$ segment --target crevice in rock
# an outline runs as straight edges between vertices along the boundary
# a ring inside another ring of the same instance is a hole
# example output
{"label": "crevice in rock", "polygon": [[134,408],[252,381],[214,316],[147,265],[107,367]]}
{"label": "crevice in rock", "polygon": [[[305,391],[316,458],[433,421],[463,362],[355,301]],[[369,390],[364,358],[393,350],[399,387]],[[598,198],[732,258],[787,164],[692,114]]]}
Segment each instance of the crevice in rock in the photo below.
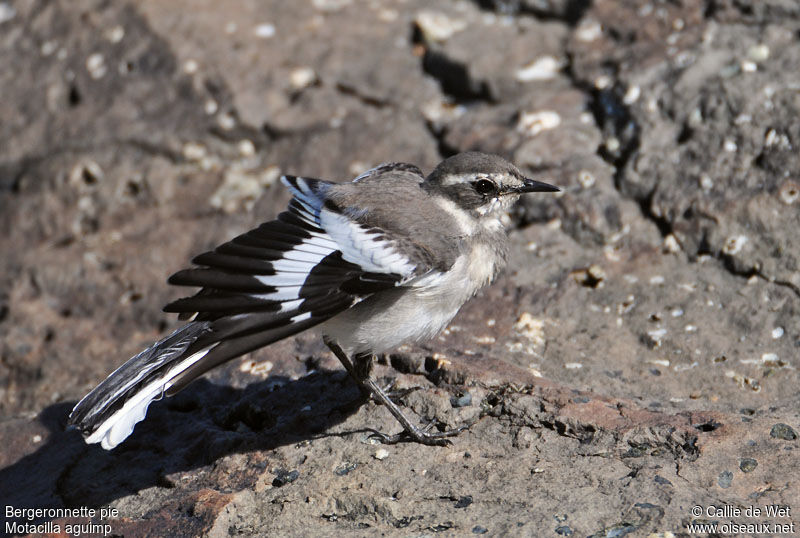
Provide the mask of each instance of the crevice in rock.
{"label": "crevice in rock", "polygon": [[477,101],[492,102],[490,92],[486,81],[477,80],[471,76],[467,65],[453,60],[435,46],[428,44],[422,59],[422,67],[424,72],[434,78],[438,82],[443,93],[456,103],[465,104]]}
{"label": "crevice in rock", "polygon": [[431,121],[425,120],[425,126],[431,135],[435,139],[437,146],[437,150],[441,158],[444,159],[455,155],[460,152],[459,148],[450,145],[446,140],[447,129],[439,128]]}
{"label": "crevice in rock", "polygon": [[379,109],[388,107],[391,103],[385,100],[360,93],[357,88],[346,84],[340,81],[336,83],[335,87],[337,91],[347,96],[353,97],[365,105],[375,108],[379,108]]}
{"label": "crevice in rock", "polygon": [[575,26],[582,19],[584,14],[592,5],[592,0],[567,0],[563,2],[533,2],[522,0],[475,0],[476,4],[482,9],[496,12],[506,16],[529,15],[544,21],[563,21],[571,26]]}

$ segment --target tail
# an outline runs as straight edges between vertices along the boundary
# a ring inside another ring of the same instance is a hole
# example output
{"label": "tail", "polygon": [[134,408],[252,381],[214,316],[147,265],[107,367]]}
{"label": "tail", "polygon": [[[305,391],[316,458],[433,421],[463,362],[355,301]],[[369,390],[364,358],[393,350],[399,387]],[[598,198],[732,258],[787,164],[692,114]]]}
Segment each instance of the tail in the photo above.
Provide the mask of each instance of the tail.
{"label": "tail", "polygon": [[68,423],[81,431],[87,443],[100,443],[103,448],[109,450],[115,447],[131,434],[135,425],[144,419],[150,402],[176,393],[205,372],[224,362],[316,325],[332,315],[322,312],[315,318],[309,314],[287,318],[278,318],[271,312],[232,316],[213,321],[192,321],[127,361],[81,400],[71,412]]}
{"label": "tail", "polygon": [[202,335],[210,331],[210,322],[191,322],[127,361],[80,401],[71,412],[68,423],[77,427],[83,434],[87,443],[100,443],[104,449],[112,449],[130,435],[136,423],[144,419],[148,406],[152,401],[160,399],[178,377],[200,361],[217,343],[196,350],[194,345]]}

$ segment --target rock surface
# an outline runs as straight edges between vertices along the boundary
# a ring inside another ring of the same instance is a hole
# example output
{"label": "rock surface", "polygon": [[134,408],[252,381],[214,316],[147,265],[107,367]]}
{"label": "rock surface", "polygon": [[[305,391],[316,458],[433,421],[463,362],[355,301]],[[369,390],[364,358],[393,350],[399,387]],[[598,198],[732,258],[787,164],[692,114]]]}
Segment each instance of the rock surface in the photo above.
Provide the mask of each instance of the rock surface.
{"label": "rock surface", "polygon": [[[0,1],[0,206],[0,380],[0,499],[7,522],[60,526],[129,536],[374,535],[668,536],[686,534],[692,522],[797,525],[794,514],[766,516],[765,504],[800,508],[798,357],[800,350],[800,152],[800,97],[796,67],[800,61],[800,10],[793,1],[455,1],[324,0],[244,2]],[[63,430],[70,407],[112,369],[176,325],[159,307],[181,293],[163,282],[194,255],[277,214],[289,198],[276,179],[282,172],[345,180],[382,161],[410,161],[428,170],[444,157],[469,148],[499,153],[565,189],[559,196],[530,197],[514,211],[512,266],[498,282],[467,305],[438,340],[383,357],[375,374],[405,394],[399,400],[422,421],[473,425],[448,447],[373,444],[368,428],[395,432],[396,422],[381,406],[361,402],[356,387],[313,334],[300,335],[221,367],[171,399],[156,403],[128,441],[112,452],[84,444],[76,432]],[[6,515],[8,508],[95,509],[91,514]]]}

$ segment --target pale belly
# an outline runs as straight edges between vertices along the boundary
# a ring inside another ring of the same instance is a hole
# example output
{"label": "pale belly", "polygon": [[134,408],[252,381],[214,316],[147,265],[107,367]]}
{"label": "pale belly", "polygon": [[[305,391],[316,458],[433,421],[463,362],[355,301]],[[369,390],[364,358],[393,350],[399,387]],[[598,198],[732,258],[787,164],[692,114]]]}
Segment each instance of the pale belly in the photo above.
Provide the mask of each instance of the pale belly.
{"label": "pale belly", "polygon": [[415,286],[405,286],[372,295],[321,325],[319,329],[321,333],[335,340],[348,353],[372,352],[381,353],[405,344],[421,342],[431,339],[444,329],[457,313],[461,306],[481,288],[492,280],[499,269],[493,256],[470,256],[475,262],[467,265],[465,257],[456,262],[452,269],[446,273],[430,279],[431,283]]}

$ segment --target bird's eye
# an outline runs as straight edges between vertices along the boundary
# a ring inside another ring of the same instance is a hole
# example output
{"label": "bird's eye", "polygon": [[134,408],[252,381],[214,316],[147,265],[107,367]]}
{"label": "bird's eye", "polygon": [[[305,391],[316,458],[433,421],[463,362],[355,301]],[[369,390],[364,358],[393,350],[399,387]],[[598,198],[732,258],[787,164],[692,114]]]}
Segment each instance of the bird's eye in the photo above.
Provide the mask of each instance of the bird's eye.
{"label": "bird's eye", "polygon": [[494,194],[498,191],[495,183],[490,180],[486,179],[480,179],[473,184],[475,189],[478,193],[482,195],[487,195]]}

